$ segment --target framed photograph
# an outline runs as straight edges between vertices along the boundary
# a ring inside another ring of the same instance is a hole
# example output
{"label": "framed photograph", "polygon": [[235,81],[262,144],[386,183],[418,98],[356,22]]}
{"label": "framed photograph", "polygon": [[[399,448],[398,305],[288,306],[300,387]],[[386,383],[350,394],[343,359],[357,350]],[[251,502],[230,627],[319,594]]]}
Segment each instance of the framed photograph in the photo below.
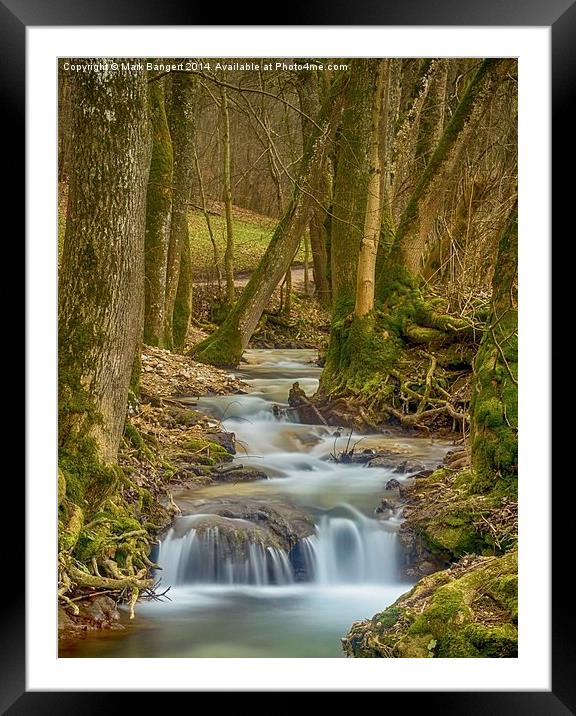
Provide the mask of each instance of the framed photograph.
{"label": "framed photograph", "polygon": [[[5,615],[0,705],[6,713],[101,711],[112,697],[99,692],[97,710],[88,691],[353,691],[426,692],[427,701],[451,713],[574,713],[573,649],[562,606],[552,605],[551,392],[551,140],[555,131],[554,170],[568,169],[567,103],[575,80],[571,42],[576,16],[570,0],[540,7],[504,7],[495,2],[457,8],[411,2],[380,10],[307,7],[298,26],[192,24],[186,9],[127,6],[0,1],[2,91],[12,137],[26,135],[25,165],[17,155],[10,172],[26,166],[27,352],[26,602],[18,588]],[[21,183],[10,184],[7,206],[17,206]],[[557,213],[572,204],[558,182]],[[19,573],[6,547],[7,582]],[[557,600],[566,591],[555,569]],[[555,556],[570,538],[557,534]]]}

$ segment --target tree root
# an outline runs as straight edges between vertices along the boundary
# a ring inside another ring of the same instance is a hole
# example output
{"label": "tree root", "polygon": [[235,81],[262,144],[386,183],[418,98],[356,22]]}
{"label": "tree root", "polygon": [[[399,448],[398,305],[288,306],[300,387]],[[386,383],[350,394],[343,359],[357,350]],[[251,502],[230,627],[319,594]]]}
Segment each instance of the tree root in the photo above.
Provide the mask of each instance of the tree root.
{"label": "tree root", "polygon": [[144,578],[140,573],[136,575],[124,575],[117,569],[115,573],[119,576],[112,578],[92,575],[71,564],[67,568],[71,581],[75,583],[77,587],[82,587],[111,590],[116,591],[121,591],[127,588],[139,590],[149,588],[154,585],[154,580],[150,578]]}
{"label": "tree root", "polygon": [[388,413],[394,417],[405,427],[417,427],[426,430],[426,426],[421,422],[423,419],[435,417],[442,414],[446,414],[456,420],[463,422],[469,422],[469,415],[466,413],[462,413],[454,409],[448,401],[444,401],[441,406],[413,413],[404,413],[389,405],[384,408]]}

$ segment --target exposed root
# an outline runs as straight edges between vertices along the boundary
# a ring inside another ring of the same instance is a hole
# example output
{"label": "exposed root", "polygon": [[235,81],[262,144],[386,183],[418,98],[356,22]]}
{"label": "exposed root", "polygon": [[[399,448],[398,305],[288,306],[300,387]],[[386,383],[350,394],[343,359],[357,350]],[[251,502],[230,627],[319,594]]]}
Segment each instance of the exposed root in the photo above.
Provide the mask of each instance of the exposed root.
{"label": "exposed root", "polygon": [[84,587],[92,589],[106,589],[116,591],[121,591],[127,588],[145,589],[152,586],[155,581],[150,578],[143,578],[140,572],[138,575],[124,575],[119,570],[115,570],[116,577],[108,577],[96,576],[82,570],[70,563],[68,570],[71,580],[78,587]]}

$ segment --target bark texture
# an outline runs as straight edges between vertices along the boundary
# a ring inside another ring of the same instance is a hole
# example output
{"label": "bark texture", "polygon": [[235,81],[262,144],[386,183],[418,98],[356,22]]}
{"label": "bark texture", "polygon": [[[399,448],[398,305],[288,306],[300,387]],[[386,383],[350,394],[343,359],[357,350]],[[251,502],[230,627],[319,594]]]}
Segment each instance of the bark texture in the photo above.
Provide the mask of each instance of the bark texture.
{"label": "bark texture", "polygon": [[331,264],[333,311],[337,317],[349,314],[353,309],[355,300],[358,256],[364,228],[370,171],[369,146],[371,133],[372,107],[377,65],[372,59],[352,60],[350,80],[345,90],[343,115],[336,150],[336,161],[331,229]]}
{"label": "bark texture", "polygon": [[380,207],[381,183],[381,171],[379,151],[380,147],[380,125],[382,93],[383,84],[385,79],[385,63],[381,61],[378,67],[377,80],[374,89],[372,107],[372,121],[369,152],[369,174],[368,193],[364,226],[364,234],[361,242],[358,263],[356,293],[355,315],[360,318],[369,313],[374,308],[375,278],[376,260],[380,233],[381,213]]}
{"label": "bark texture", "polygon": [[163,79],[149,84],[149,105],[152,140],[152,152],[146,202],[145,267],[145,301],[144,342],[150,345],[164,347],[166,278],[172,207],[173,157],[172,146],[165,108],[165,88]]}
{"label": "bark texture", "polygon": [[[429,229],[438,209],[454,181],[468,139],[472,136],[477,122],[481,117],[487,105],[487,99],[493,90],[494,83],[500,81],[507,71],[512,60],[488,59],[483,61],[472,79],[433,153],[400,219],[391,253],[396,267],[400,266],[412,277],[418,277],[422,257]],[[390,279],[395,280],[397,272],[388,267],[381,274],[379,285],[380,298],[384,299],[390,284]]]}
{"label": "bark texture", "polygon": [[[322,305],[327,305],[330,300],[330,286],[328,274],[328,266],[327,231],[326,227],[327,209],[330,203],[331,184],[330,171],[330,160],[327,156],[321,177],[320,187],[311,210],[311,215],[309,223],[309,235],[312,258],[315,289],[315,293]],[[320,99],[318,78],[307,70],[299,74],[297,88],[299,97],[300,107],[305,116],[301,116],[303,144],[311,131],[313,126],[310,118],[317,117],[320,109]]]}
{"label": "bark texture", "polygon": [[223,198],[225,210],[226,226],[226,247],[224,255],[224,260],[226,283],[226,300],[231,306],[235,299],[234,266],[234,239],[232,209],[231,172],[230,139],[230,124],[227,93],[225,88],[221,86],[222,147],[223,163]]}
{"label": "bark texture", "polygon": [[[146,185],[150,160],[145,71],[120,69],[116,71],[76,73],[73,79],[73,159],[70,164],[70,194],[59,285],[59,439],[61,447],[68,447],[81,437],[93,439],[100,459],[107,464],[115,461],[124,423],[133,360],[141,330],[140,324],[144,289],[144,231]],[[104,62],[100,59],[81,59],[77,63]]]}
{"label": "bark texture", "polygon": [[[165,312],[165,334],[166,348],[183,348],[181,336],[187,332],[190,316],[191,299],[184,290],[179,293],[183,303],[176,306],[182,259],[183,247],[188,240],[188,206],[195,167],[194,156],[195,126],[195,116],[197,81],[195,76],[183,74],[175,74],[171,79],[171,91],[168,112],[168,119],[174,159],[172,194],[172,213],[167,268]],[[177,342],[174,334],[176,315],[179,325]],[[183,277],[183,283],[192,284],[187,277]]]}

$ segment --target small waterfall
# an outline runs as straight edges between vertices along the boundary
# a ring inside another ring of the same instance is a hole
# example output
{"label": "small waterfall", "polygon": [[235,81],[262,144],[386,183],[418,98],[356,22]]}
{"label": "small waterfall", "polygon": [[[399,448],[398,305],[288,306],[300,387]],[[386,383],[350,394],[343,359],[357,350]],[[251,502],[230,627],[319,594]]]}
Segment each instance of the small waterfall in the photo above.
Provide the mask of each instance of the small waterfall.
{"label": "small waterfall", "polygon": [[396,535],[383,529],[373,520],[366,519],[358,520],[341,517],[323,517],[318,530],[316,558],[317,562],[316,581],[325,584],[391,583],[397,578],[397,548]]}
{"label": "small waterfall", "polygon": [[364,516],[355,510],[348,508],[352,514],[348,517],[325,515],[320,519],[316,534],[301,540],[295,557],[298,574],[307,574],[306,578],[319,584],[351,584],[374,583],[384,584],[397,582],[398,576],[398,546],[395,532],[385,530],[379,523]]}
{"label": "small waterfall", "polygon": [[398,578],[398,547],[395,532],[387,530],[378,522],[365,516],[354,508],[346,505],[335,510],[336,514],[325,514],[320,518],[315,534],[300,540],[288,555],[284,550],[263,545],[257,534],[251,535],[249,531],[240,533],[228,527],[236,523],[253,527],[245,520],[217,517],[226,530],[212,525],[213,515],[182,516],[161,542],[158,558],[163,584],[176,586],[186,584],[252,585],[260,586],[291,584],[295,582],[309,582],[324,585],[394,584]]}
{"label": "small waterfall", "polygon": [[162,583],[166,585],[201,584],[246,585],[285,585],[293,582],[292,569],[286,553],[279,549],[264,545],[259,542],[235,538],[235,536],[216,527],[210,527],[203,529],[191,528],[185,535],[179,535],[173,527],[161,542],[157,564],[162,567]]}

